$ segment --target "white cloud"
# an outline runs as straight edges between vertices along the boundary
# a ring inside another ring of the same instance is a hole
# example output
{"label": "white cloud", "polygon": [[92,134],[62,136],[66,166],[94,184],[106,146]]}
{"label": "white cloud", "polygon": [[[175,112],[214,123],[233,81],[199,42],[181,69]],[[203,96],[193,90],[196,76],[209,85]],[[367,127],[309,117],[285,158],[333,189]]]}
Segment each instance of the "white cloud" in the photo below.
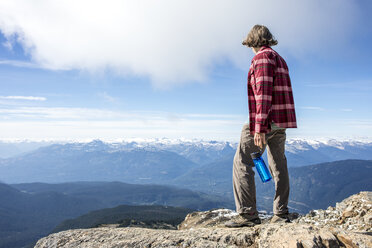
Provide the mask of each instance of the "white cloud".
{"label": "white cloud", "polygon": [[117,112],[109,110],[94,109],[84,108],[76,108],[54,107],[17,107],[15,108],[0,108],[0,113],[3,118],[11,119],[32,120],[42,120],[46,121],[57,120],[103,120],[112,119],[129,118],[133,116],[129,113]]}
{"label": "white cloud", "polygon": [[346,112],[352,112],[352,109],[350,108],[344,108],[342,109],[341,110],[341,111]]}
{"label": "white cloud", "polygon": [[45,101],[48,99],[44,97],[30,96],[0,96],[0,99],[7,100],[19,100],[36,101]]}
{"label": "white cloud", "polygon": [[[24,0],[0,1],[0,29],[10,42],[19,42],[30,57],[32,62],[44,68],[55,69],[72,69],[87,70],[93,72],[109,70],[121,75],[148,76],[158,88],[175,84],[196,81],[205,81],[208,77],[208,72],[216,64],[229,61],[242,68],[246,68],[249,63],[249,50],[241,45],[241,41],[252,26],[257,23],[267,24],[279,41],[280,49],[296,54],[320,53],[324,49],[334,48],[345,40],[357,25],[358,9],[355,2],[346,0],[308,0],[304,1],[290,0],[272,0],[263,2],[242,0],[156,0],[145,0],[131,1],[115,0],[101,1],[95,0],[65,1],[49,0],[30,1]],[[9,43],[4,44],[9,47]]]}
{"label": "white cloud", "polygon": [[244,120],[241,116],[233,115],[210,115],[178,114],[163,112],[133,112],[115,111],[100,109],[74,108],[21,107],[16,108],[0,108],[0,139],[29,139],[34,140],[49,139],[66,140],[75,139],[79,140],[100,138],[105,140],[123,138],[156,138],[160,137],[179,138],[198,138],[228,140],[239,139],[239,131]]}
{"label": "white cloud", "polygon": [[299,108],[307,110],[312,110],[325,111],[325,108],[314,106],[304,106]]}
{"label": "white cloud", "polygon": [[240,116],[236,115],[208,114],[179,114],[157,111],[117,111],[105,109],[83,108],[53,107],[14,107],[12,108],[0,108],[0,118],[28,121],[28,120],[37,121],[41,120],[46,121],[62,120],[65,121],[84,121],[88,120],[103,121],[115,121],[140,120],[146,122],[151,122],[155,120],[162,120],[171,121],[175,120],[179,121],[190,120],[217,120],[226,121],[239,119]]}
{"label": "white cloud", "polygon": [[4,42],[1,44],[9,50],[12,50],[13,46],[12,48],[12,44],[11,41],[8,40]]}
{"label": "white cloud", "polygon": [[371,79],[368,79],[364,80],[344,81],[333,82],[307,83],[303,84],[308,87],[319,88],[324,88],[341,89],[349,91],[367,91],[372,90],[372,81]]}
{"label": "white cloud", "polygon": [[[155,111],[116,111],[103,109],[83,108],[30,107],[9,107],[0,109],[0,139],[61,140],[74,140],[99,139],[108,140],[134,138],[177,138],[239,141],[241,128],[247,117],[241,115],[205,114],[184,114]],[[365,136],[371,133],[372,119],[357,119],[353,118],[341,119],[327,119],[320,121],[312,118],[306,119],[298,117],[298,129],[287,129],[287,136],[299,138],[307,137],[318,138],[352,138]]]}
{"label": "white cloud", "polygon": [[[17,67],[32,68],[41,68],[41,66],[37,64],[29,62],[22,61],[16,60],[0,60],[0,65],[8,65]],[[8,45],[3,45],[6,46]]]}
{"label": "white cloud", "polygon": [[98,95],[107,102],[114,103],[118,103],[119,101],[118,99],[110,95],[106,92],[102,92],[104,93],[99,93]]}
{"label": "white cloud", "polygon": [[176,125],[168,121],[157,121],[149,123],[142,122],[138,121],[64,121],[42,122],[35,121],[15,122],[0,122],[0,128],[2,131],[0,135],[0,140],[12,140],[16,139],[25,140],[77,140],[96,139],[109,140],[135,138],[154,138],[165,137],[174,139],[179,138],[192,138],[212,140],[226,140],[235,141],[239,139],[241,123],[212,121],[189,121]]}

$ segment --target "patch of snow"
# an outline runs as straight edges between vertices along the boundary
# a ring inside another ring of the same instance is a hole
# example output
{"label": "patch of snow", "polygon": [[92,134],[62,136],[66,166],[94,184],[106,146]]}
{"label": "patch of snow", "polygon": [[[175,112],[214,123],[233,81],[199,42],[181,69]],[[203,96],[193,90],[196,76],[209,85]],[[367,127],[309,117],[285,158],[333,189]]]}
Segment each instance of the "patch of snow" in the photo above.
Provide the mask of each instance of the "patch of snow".
{"label": "patch of snow", "polygon": [[215,219],[226,218],[231,218],[235,216],[240,215],[238,213],[232,210],[228,209],[215,209],[217,210],[212,210],[211,212],[216,214],[218,215],[213,218],[215,221]]}

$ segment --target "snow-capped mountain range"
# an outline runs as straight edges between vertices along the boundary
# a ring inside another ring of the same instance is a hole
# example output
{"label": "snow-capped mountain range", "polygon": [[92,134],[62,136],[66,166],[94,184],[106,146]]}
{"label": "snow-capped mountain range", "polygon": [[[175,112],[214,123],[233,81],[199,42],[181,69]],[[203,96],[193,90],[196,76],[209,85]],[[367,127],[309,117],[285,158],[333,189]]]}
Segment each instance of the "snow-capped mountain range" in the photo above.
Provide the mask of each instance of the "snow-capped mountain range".
{"label": "snow-capped mountain range", "polygon": [[[45,145],[34,150],[8,158],[0,159],[0,182],[9,183],[29,183],[34,182],[57,183],[83,181],[103,181],[110,182],[115,181],[138,184],[157,184],[170,185],[232,198],[232,162],[238,143],[215,141],[175,140],[162,139],[160,140],[131,140],[116,142],[105,142],[98,140],[87,142],[73,142]],[[290,174],[293,178],[292,183],[298,183],[297,189],[306,189],[324,184],[332,175],[336,178],[326,187],[332,188],[335,180],[342,186],[348,176],[350,192],[355,189],[366,190],[370,189],[369,179],[371,175],[370,164],[372,160],[372,142],[330,140],[326,141],[288,140],[286,153]],[[319,176],[314,176],[309,179],[306,186],[302,182],[309,176],[313,174],[320,175],[325,167],[323,163],[332,162],[324,180],[320,184],[312,185]],[[272,191],[265,188],[268,184],[257,184],[257,191],[261,194]],[[271,197],[265,195],[268,202],[264,203],[271,204]],[[363,166],[363,171],[359,172],[359,166]],[[361,180],[367,179],[367,182]]]}
{"label": "snow-capped mountain range", "polygon": [[[40,146],[36,150],[20,153],[9,158],[0,158],[0,181],[11,183],[24,182],[33,182],[38,181],[43,182],[90,181],[122,181],[132,183],[163,183],[178,177],[181,182],[185,176],[188,181],[193,173],[205,174],[211,171],[218,173],[223,177],[230,172],[234,155],[238,144],[228,142],[214,141],[180,140],[160,139],[158,140],[131,140],[116,142],[105,142],[98,140],[87,142],[75,142],[51,144],[35,143]],[[299,167],[308,165],[341,160],[351,159],[372,160],[372,142],[348,141],[342,141],[330,140],[321,142],[296,139],[288,141],[286,145],[286,155],[289,167]],[[7,143],[1,143],[0,150],[5,147]],[[16,146],[17,142],[11,144]]]}
{"label": "snow-capped mountain range", "polygon": [[[30,152],[32,152],[41,147],[49,149],[58,149],[74,151],[84,151],[88,152],[103,151],[110,153],[121,151],[141,150],[152,151],[166,151],[173,152],[188,159],[197,164],[204,164],[212,162],[224,156],[231,156],[235,152],[238,142],[216,141],[193,140],[179,139],[176,140],[164,138],[162,139],[130,139],[113,142],[105,142],[100,140],[96,140],[84,142],[65,142],[51,141],[31,142],[27,141],[9,142],[0,141],[0,158],[6,158],[18,156]],[[323,140],[289,139],[286,143],[286,152],[290,167],[296,167],[316,163],[347,159],[372,159],[372,141],[348,140],[337,140],[333,139]]]}

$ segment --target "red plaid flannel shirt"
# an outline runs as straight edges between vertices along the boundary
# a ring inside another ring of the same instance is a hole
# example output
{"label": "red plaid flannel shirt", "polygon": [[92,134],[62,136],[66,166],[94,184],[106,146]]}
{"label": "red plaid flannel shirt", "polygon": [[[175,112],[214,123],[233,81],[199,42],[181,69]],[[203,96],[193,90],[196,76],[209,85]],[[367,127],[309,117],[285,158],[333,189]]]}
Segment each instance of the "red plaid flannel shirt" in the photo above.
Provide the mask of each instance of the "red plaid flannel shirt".
{"label": "red plaid flannel shirt", "polygon": [[297,128],[294,102],[290,78],[287,65],[284,59],[275,51],[268,46],[264,46],[257,53],[252,60],[248,75],[248,96],[250,133],[268,133],[271,129],[271,123],[274,122],[278,127],[285,128]]}

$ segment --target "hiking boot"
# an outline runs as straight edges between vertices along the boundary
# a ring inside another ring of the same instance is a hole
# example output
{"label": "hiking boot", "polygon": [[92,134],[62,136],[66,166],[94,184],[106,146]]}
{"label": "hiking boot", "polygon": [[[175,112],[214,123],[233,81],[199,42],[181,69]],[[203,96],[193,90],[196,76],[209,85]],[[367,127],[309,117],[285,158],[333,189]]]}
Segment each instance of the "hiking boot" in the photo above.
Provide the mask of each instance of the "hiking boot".
{"label": "hiking boot", "polygon": [[261,224],[261,221],[259,217],[253,217],[249,215],[239,215],[236,219],[232,220],[229,221],[225,223],[225,227],[233,228],[246,227],[252,227],[256,225]]}
{"label": "hiking boot", "polygon": [[275,215],[271,218],[270,223],[289,223],[291,222],[289,218],[289,214],[287,213],[283,214],[273,214]]}

